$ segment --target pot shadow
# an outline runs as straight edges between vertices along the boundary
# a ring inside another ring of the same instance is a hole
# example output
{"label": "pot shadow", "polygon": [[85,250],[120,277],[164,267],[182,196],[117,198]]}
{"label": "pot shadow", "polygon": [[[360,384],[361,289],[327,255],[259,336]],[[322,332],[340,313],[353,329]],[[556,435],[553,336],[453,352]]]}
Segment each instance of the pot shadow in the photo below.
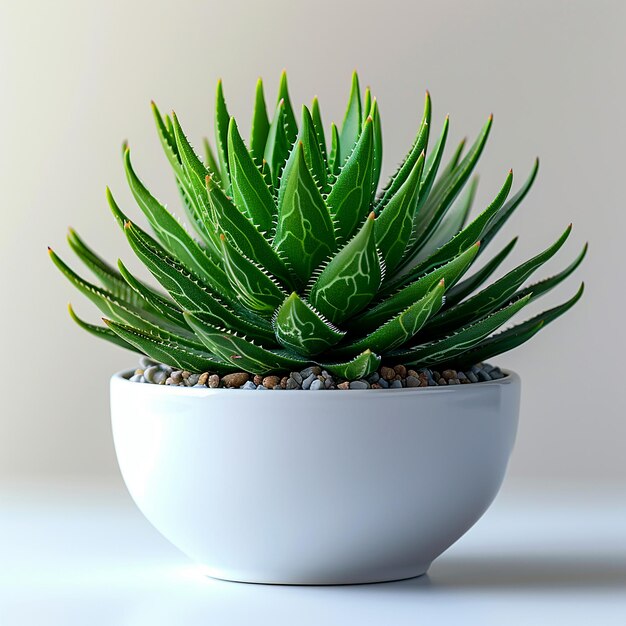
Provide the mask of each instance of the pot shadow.
{"label": "pot shadow", "polygon": [[544,554],[535,556],[521,555],[510,555],[498,557],[459,557],[451,556],[433,564],[427,576],[391,584],[395,588],[415,591],[438,590],[471,590],[542,591],[548,592],[569,590],[588,591],[604,590],[609,591],[619,590],[626,593],[626,558],[606,556],[569,556]]}

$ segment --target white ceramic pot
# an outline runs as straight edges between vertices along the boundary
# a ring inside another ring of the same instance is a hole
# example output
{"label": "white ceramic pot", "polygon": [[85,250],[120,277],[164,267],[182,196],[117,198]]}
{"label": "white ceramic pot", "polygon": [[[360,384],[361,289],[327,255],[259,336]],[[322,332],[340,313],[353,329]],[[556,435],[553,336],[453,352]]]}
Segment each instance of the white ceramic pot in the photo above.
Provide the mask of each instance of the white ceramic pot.
{"label": "white ceramic pot", "polygon": [[501,485],[516,435],[521,379],[513,372],[501,380],[465,385],[396,390],[268,391],[185,388],[131,383],[127,372],[114,375],[111,381],[112,429],[121,472],[133,499],[149,521],[170,541],[217,578],[247,582],[301,584],[341,584],[396,580],[424,574],[432,561],[460,537],[484,514]]}

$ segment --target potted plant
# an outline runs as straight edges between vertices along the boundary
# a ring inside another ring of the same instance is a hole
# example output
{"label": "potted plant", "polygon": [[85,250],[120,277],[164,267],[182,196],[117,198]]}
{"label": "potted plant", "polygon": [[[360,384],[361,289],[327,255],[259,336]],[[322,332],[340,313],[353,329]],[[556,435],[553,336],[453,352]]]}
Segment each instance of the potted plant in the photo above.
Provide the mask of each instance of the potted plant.
{"label": "potted plant", "polygon": [[108,202],[132,249],[160,285],[160,290],[135,277],[120,260],[117,268],[106,263],[71,230],[68,243],[103,285],[86,282],[50,250],[53,263],[105,313],[104,326],[89,324],[69,309],[74,321],[92,334],[144,355],[141,368],[114,374],[111,383],[112,430],[122,475],[137,505],[158,530],[214,576],[232,580],[274,583],[323,584],[383,581],[418,576],[484,513],[501,484],[517,430],[520,377],[485,364],[486,360],[523,343],[579,300],[583,287],[567,302],[497,333],[515,314],[569,276],[582,261],[587,247],[564,271],[527,287],[527,278],[558,251],[570,234],[570,225],[551,247],[490,282],[515,244],[515,238],[476,270],[477,260],[529,191],[539,166],[513,196],[511,170],[492,202],[469,221],[477,180],[471,178],[492,126],[491,116],[470,148],[461,143],[442,167],[449,121],[431,142],[431,101],[427,93],[423,116],[410,150],[386,185],[378,192],[382,158],[381,120],[377,102],[367,88],[363,98],[355,73],[342,128],[333,125],[327,144],[317,99],[296,119],[283,73],[273,117],[268,118],[262,83],[258,82],[249,142],[246,147],[218,82],[215,121],[217,157],[207,142],[203,161],[189,143],[175,114],[164,115],[153,105],[156,126],[195,234],[185,229],[141,183],[125,147],[124,162],[130,188],[154,234],[127,217],[107,189]]}

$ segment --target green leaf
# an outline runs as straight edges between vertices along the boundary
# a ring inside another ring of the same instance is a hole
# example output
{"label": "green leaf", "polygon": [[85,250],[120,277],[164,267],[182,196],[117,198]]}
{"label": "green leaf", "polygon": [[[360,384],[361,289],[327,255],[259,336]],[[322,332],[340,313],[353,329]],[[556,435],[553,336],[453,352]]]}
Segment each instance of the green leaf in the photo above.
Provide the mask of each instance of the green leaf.
{"label": "green leaf", "polygon": [[387,269],[391,271],[396,267],[402,258],[412,231],[413,219],[419,193],[420,184],[424,162],[424,152],[416,162],[409,176],[380,213],[375,221],[376,242],[384,258]]}
{"label": "green leaf", "polygon": [[[220,231],[226,234],[241,253],[254,260],[268,271],[286,284],[292,286],[294,282],[293,276],[272,246],[268,241],[257,229],[245,215],[240,212],[213,181],[209,177],[206,182],[207,193]],[[233,190],[237,187],[236,167],[231,166]],[[231,156],[235,153],[231,149]]]}
{"label": "green leaf", "polygon": [[392,352],[390,356],[400,359],[406,365],[424,367],[444,362],[450,362],[480,342],[504,324],[528,303],[530,296],[526,296],[501,309],[495,313],[444,338],[406,350]]}
{"label": "green leaf", "polygon": [[427,321],[431,317],[440,309],[443,303],[443,296],[445,287],[443,279],[424,296],[391,319],[371,334],[366,337],[339,347],[333,350],[333,354],[342,355],[350,354],[367,348],[375,352],[384,353],[388,352],[403,345],[417,334]]}
{"label": "green leaf", "polygon": [[574,306],[582,296],[584,291],[584,282],[576,294],[569,300],[558,306],[543,312],[526,321],[498,333],[484,340],[460,356],[459,365],[472,365],[486,360],[515,348],[529,340],[539,331]]}
{"label": "green leaf", "polygon": [[453,169],[442,188],[429,196],[421,209],[416,215],[414,230],[416,237],[413,247],[417,252],[425,244],[438,226],[446,213],[470,176],[482,152],[489,135],[493,119],[491,115],[468,153],[457,166]]}
{"label": "green leaf", "polygon": [[532,171],[520,190],[509,199],[500,210],[493,220],[488,226],[482,237],[483,250],[499,231],[522,201],[529,191],[535,181],[539,166],[539,160],[536,158]]}
{"label": "green leaf", "polygon": [[137,294],[138,298],[146,301],[156,311],[164,318],[171,323],[177,325],[182,329],[186,329],[187,326],[181,311],[178,307],[175,302],[163,296],[147,286],[133,275],[125,266],[120,259],[118,263],[120,274],[125,282],[127,289]]}
{"label": "green leaf", "polygon": [[418,262],[428,257],[453,237],[460,232],[466,223],[475,197],[478,184],[478,177],[474,177],[467,187],[464,191],[463,195],[458,198],[447,212],[438,227],[427,241],[422,246],[416,258]]}
{"label": "green leaf", "polygon": [[249,153],[239,133],[235,120],[231,118],[228,134],[229,172],[230,170],[232,192],[235,204],[262,233],[270,233],[273,227],[273,221],[276,208],[273,197],[260,172]]}
{"label": "green leaf", "polygon": [[439,281],[444,280],[447,288],[455,284],[471,264],[478,253],[479,247],[478,242],[443,265],[411,283],[393,295],[384,300],[351,321],[351,331],[363,334],[379,327],[395,315],[426,295]]}
{"label": "green leaf", "polygon": [[339,132],[335,124],[331,122],[331,148],[328,160],[329,175],[334,180],[340,172],[341,166],[339,152],[340,154],[340,145]]}
{"label": "green leaf", "polygon": [[286,188],[292,178],[292,170],[297,157],[299,144],[303,145],[305,166],[309,169],[317,187],[322,193],[326,188],[326,166],[322,158],[310,113],[304,105],[302,108],[302,120],[298,136],[290,152],[287,160],[281,174],[280,187],[278,193],[278,206],[282,204]]}
{"label": "green leaf", "polygon": [[362,121],[360,87],[357,73],[354,71],[352,77],[352,81],[351,90],[347,107],[341,129],[339,147],[340,145],[339,164],[342,165],[346,162],[358,140],[361,130]]}
{"label": "green leaf", "polygon": [[274,311],[283,301],[287,294],[279,284],[261,267],[226,242],[225,236],[221,234],[221,243],[225,270],[232,286],[235,290],[241,303],[248,309],[264,317],[271,317]]}
{"label": "green leaf", "polygon": [[205,160],[206,166],[210,173],[212,177],[217,183],[221,184],[220,168],[212,149],[209,140],[204,137],[203,142],[205,156]]}
{"label": "green leaf", "polygon": [[326,319],[307,302],[299,297],[294,291],[283,303],[278,310],[273,324],[276,336],[281,345],[299,354],[310,356],[318,354],[340,341],[346,333],[338,329]]}
{"label": "green leaf", "polygon": [[327,156],[326,141],[318,98],[316,97],[312,100],[311,115],[318,142],[324,161],[327,161]]}
{"label": "green leaf", "polygon": [[370,115],[373,121],[374,158],[373,173],[372,193],[370,201],[374,201],[379,183],[382,169],[383,147],[382,129],[379,108],[376,98],[374,98],[371,109]]}
{"label": "green leaf", "polygon": [[517,243],[518,238],[515,237],[495,256],[477,272],[448,291],[446,295],[446,307],[452,306],[463,300],[466,297],[487,281],[507,257]]}
{"label": "green leaf", "polygon": [[68,310],[71,317],[79,326],[91,334],[99,338],[104,339],[118,346],[135,352],[137,350],[135,346],[127,342],[108,328],[91,324],[79,318],[74,311],[70,303],[68,306]]}
{"label": "green leaf", "polygon": [[95,304],[103,314],[108,315],[119,321],[129,323],[141,328],[150,329],[161,322],[158,317],[146,309],[137,307],[106,290],[86,281],[70,268],[53,250],[49,248],[49,256],[55,265],[75,287]]}
{"label": "green leaf", "polygon": [[298,133],[298,129],[294,112],[289,95],[286,71],[281,72],[277,101],[279,105],[281,100],[284,102],[285,127],[287,139],[289,145],[293,144]]}
{"label": "green leaf", "polygon": [[215,111],[215,129],[216,143],[220,168],[220,176],[222,185],[226,194],[230,192],[230,179],[228,153],[228,128],[230,120],[230,115],[227,108],[224,97],[221,78],[217,85]]}
{"label": "green leaf", "polygon": [[129,150],[125,151],[125,163],[127,178],[132,192],[139,206],[149,222],[162,245],[176,258],[198,276],[211,284],[215,281],[215,269],[220,270],[207,254],[187,232],[179,222],[154,198],[137,177],[132,167]]}
{"label": "green leaf", "polygon": [[257,345],[252,341],[227,330],[215,327],[203,314],[195,312],[184,312],[187,321],[210,351],[239,369],[257,374],[264,374],[276,371],[281,372],[288,371],[294,368],[300,369],[310,362],[282,350],[273,350]]}
{"label": "green leaf", "polygon": [[372,212],[356,235],[339,251],[321,271],[310,288],[309,302],[335,325],[350,317],[365,307],[376,294],[380,286],[384,271],[375,242],[374,225],[374,216]]}
{"label": "green leaf", "polygon": [[154,118],[156,125],[160,141],[167,158],[177,177],[182,176],[182,164],[174,136],[168,129],[160,112],[154,101],[151,104]]}
{"label": "green leaf", "polygon": [[127,325],[117,323],[110,320],[104,319],[105,324],[116,334],[125,341],[133,345],[141,352],[155,360],[180,369],[195,372],[231,372],[236,370],[232,367],[208,352],[190,347],[180,343],[166,333],[158,333],[139,330]]}
{"label": "green leaf", "polygon": [[183,189],[191,219],[207,245],[207,252],[215,259],[217,255],[217,240],[212,224],[209,206],[203,181],[210,172],[195,152],[184,133],[176,115],[172,112],[172,125],[178,152],[182,161],[183,170],[179,178],[179,182]]}
{"label": "green leaf", "polygon": [[270,340],[274,337],[270,323],[257,316],[247,316],[240,310],[236,309],[230,301],[222,301],[221,293],[213,291],[157,245],[143,234],[133,225],[129,223],[125,230],[129,243],[137,255],[157,280],[168,292],[183,310],[200,310],[211,316],[218,324],[249,334],[254,337]]}
{"label": "green leaf", "polygon": [[499,308],[511,299],[517,290],[526,280],[530,275],[556,254],[568,238],[571,232],[571,224],[556,242],[539,254],[518,266],[477,294],[467,300],[448,309],[429,322],[427,332],[435,335],[448,332],[452,329],[465,325],[474,320],[478,320]]}
{"label": "green leaf", "polygon": [[255,103],[253,117],[251,126],[249,146],[251,154],[257,165],[261,166],[262,162],[266,143],[270,126],[269,122],[264,94],[262,78],[257,80]]}
{"label": "green leaf", "polygon": [[[431,113],[431,100],[428,92],[426,92],[423,116],[417,134],[409,151],[396,172],[390,179],[383,189],[381,197],[375,204],[375,210],[378,214],[405,182],[415,165],[421,154],[426,151],[429,136]],[[435,153],[441,152],[445,143],[445,138],[447,134],[448,123],[446,117],[446,122],[439,143],[439,149]],[[433,164],[427,161],[426,168],[427,173],[431,169]]]}
{"label": "green leaf", "polygon": [[368,86],[365,90],[364,100],[362,107],[362,116],[361,123],[363,126],[368,116],[371,115],[372,103],[372,96],[370,87]]}
{"label": "green leaf", "polygon": [[337,227],[337,239],[340,244],[346,241],[352,236],[367,214],[370,206],[373,172],[374,157],[373,124],[369,117],[356,145],[350,156],[338,175],[327,198],[327,205]]}
{"label": "green leaf", "polygon": [[70,228],[67,237],[68,242],[75,253],[100,281],[104,287],[114,295],[137,307],[145,306],[146,303],[132,290],[118,271],[107,263],[90,248],[89,248],[74,230]]}
{"label": "green leaf", "polygon": [[284,194],[279,202],[278,217],[274,246],[280,255],[286,259],[296,275],[300,286],[305,284],[314,269],[330,256],[335,248],[335,239],[334,228],[327,208],[315,182],[306,164],[303,142],[299,142],[295,149],[295,158],[287,179],[283,178]]}
{"label": "green leaf", "polygon": [[382,292],[387,293],[394,290],[421,275],[453,258],[473,244],[480,240],[482,234],[505,201],[512,184],[512,171],[510,170],[503,186],[496,197],[488,207],[458,234],[441,247],[434,253],[418,264],[405,274],[391,281],[383,288]]}
{"label": "green leaf", "polygon": [[588,244],[585,244],[579,256],[564,270],[555,275],[535,283],[519,291],[514,295],[517,297],[522,297],[528,294],[532,295],[532,301],[554,288],[572,274],[582,262],[586,255],[588,248]]}
{"label": "green leaf", "polygon": [[275,189],[279,189],[281,172],[289,153],[289,144],[285,128],[285,104],[282,99],[278,104],[269,131],[264,154],[264,158],[271,170],[273,185]]}
{"label": "green leaf", "polygon": [[368,376],[378,369],[382,359],[368,349],[362,353],[349,361],[337,363],[319,363],[320,366],[335,376],[351,380],[357,380]]}

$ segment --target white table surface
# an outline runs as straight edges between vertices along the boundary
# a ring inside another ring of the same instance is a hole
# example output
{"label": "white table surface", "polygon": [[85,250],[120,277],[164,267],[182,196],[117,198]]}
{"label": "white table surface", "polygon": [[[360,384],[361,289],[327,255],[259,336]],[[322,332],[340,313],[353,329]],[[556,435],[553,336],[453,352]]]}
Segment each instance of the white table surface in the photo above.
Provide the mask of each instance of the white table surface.
{"label": "white table surface", "polygon": [[524,493],[507,486],[481,521],[433,565],[427,577],[394,583],[337,587],[288,587],[229,583],[210,579],[165,540],[145,521],[121,486],[107,488],[86,482],[79,486],[66,484],[0,486],[0,626],[128,626],[245,625],[260,626],[406,625],[411,624],[505,626],[572,625],[626,626],[626,492],[615,490],[602,493],[562,488]]}

